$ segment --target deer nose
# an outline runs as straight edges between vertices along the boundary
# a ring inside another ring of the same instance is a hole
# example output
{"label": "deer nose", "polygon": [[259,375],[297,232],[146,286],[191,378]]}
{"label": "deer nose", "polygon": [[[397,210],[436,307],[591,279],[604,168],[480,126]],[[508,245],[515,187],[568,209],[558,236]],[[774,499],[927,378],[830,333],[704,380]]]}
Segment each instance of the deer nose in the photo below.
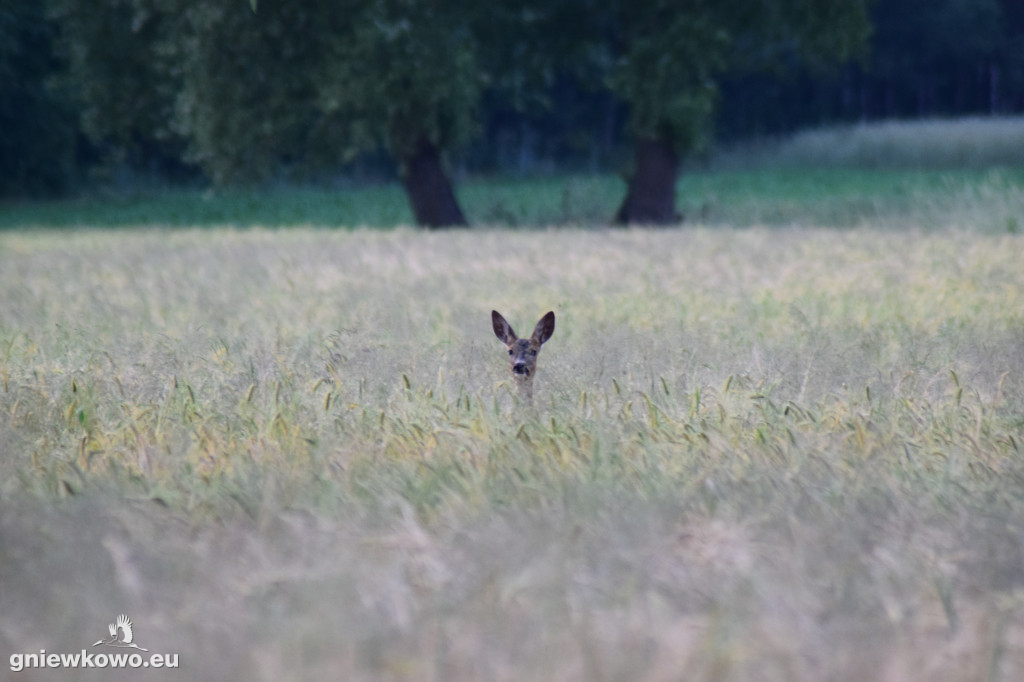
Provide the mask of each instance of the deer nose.
{"label": "deer nose", "polygon": [[518,361],[513,363],[512,370],[514,374],[529,376],[529,369],[524,361]]}

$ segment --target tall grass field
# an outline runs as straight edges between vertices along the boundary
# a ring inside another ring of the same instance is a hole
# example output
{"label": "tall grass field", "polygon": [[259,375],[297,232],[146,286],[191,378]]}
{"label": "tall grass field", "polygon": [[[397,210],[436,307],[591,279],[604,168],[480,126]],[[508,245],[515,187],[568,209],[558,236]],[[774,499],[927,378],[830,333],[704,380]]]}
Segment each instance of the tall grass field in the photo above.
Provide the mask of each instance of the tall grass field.
{"label": "tall grass field", "polygon": [[[3,679],[501,680],[1011,681],[1024,675],[1024,238],[1006,222],[1022,215],[1019,184],[1005,171],[985,176],[990,196],[938,213],[928,206],[857,223],[691,220],[678,230],[611,230],[588,224],[542,229],[490,227],[448,232],[290,227],[11,229],[0,232],[0,661]],[[490,310],[497,309],[524,335],[547,310],[556,311],[556,330],[539,357],[532,409],[518,402],[503,346],[491,331]],[[115,626],[121,613],[132,619],[133,642]],[[120,653],[144,667],[112,670]],[[56,669],[63,656],[79,656],[77,670]],[[155,667],[154,653],[177,667]]]}

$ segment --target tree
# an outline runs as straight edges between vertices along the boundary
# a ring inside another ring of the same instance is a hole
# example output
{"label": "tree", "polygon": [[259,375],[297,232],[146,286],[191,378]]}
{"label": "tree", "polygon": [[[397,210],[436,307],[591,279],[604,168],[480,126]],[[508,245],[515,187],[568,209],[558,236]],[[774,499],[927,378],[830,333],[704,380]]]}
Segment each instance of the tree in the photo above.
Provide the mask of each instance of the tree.
{"label": "tree", "polygon": [[206,4],[185,3],[182,8],[189,30],[177,51],[183,63],[183,87],[178,106],[179,130],[191,140],[190,157],[203,166],[217,183],[264,178],[280,165],[298,170],[334,165],[378,148],[386,149],[395,160],[417,223],[427,227],[466,225],[444,162],[444,153],[467,141],[476,131],[476,117],[484,81],[474,23],[486,9],[466,0],[439,0],[427,3],[414,0],[314,0],[307,2],[260,2],[255,15],[237,1]]}
{"label": "tree", "polygon": [[675,187],[681,158],[700,150],[708,142],[718,89],[718,80],[725,71],[777,64],[782,56],[793,52],[812,62],[841,61],[850,57],[865,41],[868,30],[865,0],[780,0],[776,2],[709,0],[624,0],[613,8],[619,30],[616,40],[610,42],[608,87],[629,105],[629,128],[634,140],[634,167],[629,179],[627,193],[614,219],[618,223],[668,224],[679,220],[675,207]]}
{"label": "tree", "polygon": [[185,3],[181,9],[188,21],[187,41],[180,41],[178,51],[184,64],[182,93],[178,109],[182,133],[191,140],[191,158],[202,165],[218,183],[267,174],[282,157],[293,167],[328,166],[383,147],[393,157],[417,223],[430,228],[466,225],[445,162],[445,153],[458,148],[478,134],[480,106],[485,90],[517,110],[544,105],[543,95],[565,43],[559,41],[559,21],[570,19],[537,0],[502,0],[485,5],[469,0],[310,0],[304,3],[263,1],[256,6],[257,13],[240,12],[238,3],[203,5]]}
{"label": "tree", "polygon": [[60,191],[70,182],[73,170],[75,131],[73,114],[65,93],[54,81],[61,66],[55,43],[56,25],[46,17],[45,10],[36,0],[9,0],[0,11],[0,196],[22,193],[40,194]]}
{"label": "tree", "polygon": [[86,137],[99,149],[106,162],[138,169],[150,168],[160,175],[180,167],[185,143],[174,127],[176,98],[181,86],[180,70],[168,48],[177,38],[177,8],[171,0],[105,0],[102,4],[91,0],[52,0],[54,15],[61,25],[61,44],[68,62],[64,81],[79,107],[79,124]]}
{"label": "tree", "polygon": [[444,153],[461,147],[478,134],[483,97],[519,112],[547,107],[546,92],[553,83],[555,68],[573,44],[563,39],[564,23],[579,19],[564,13],[573,6],[564,0],[496,0],[487,4],[468,0],[362,0],[354,3],[347,14],[331,9],[319,19],[328,29],[323,61],[315,76],[321,109],[349,155],[383,145],[395,159],[418,224],[430,227],[466,225],[443,161]]}
{"label": "tree", "polygon": [[321,18],[330,26],[322,60],[315,74],[321,110],[341,135],[350,154],[382,143],[397,161],[403,184],[418,224],[428,227],[459,226],[467,224],[442,161],[442,153],[467,141],[476,131],[476,117],[484,81],[473,21],[480,9],[466,0],[444,0],[428,3],[411,0],[371,0],[354,4],[351,14],[329,12]]}

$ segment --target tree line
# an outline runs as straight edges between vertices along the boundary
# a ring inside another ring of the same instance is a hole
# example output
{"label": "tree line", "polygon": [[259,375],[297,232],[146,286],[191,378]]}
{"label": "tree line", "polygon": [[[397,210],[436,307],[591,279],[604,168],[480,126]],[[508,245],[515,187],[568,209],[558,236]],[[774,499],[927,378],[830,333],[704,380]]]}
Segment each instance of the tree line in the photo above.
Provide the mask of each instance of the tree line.
{"label": "tree line", "polygon": [[7,0],[0,12],[0,195],[65,191],[90,172],[116,170],[166,181],[201,179],[216,185],[322,178],[357,172],[393,174],[401,179],[417,222],[430,228],[466,224],[451,181],[453,166],[483,172],[550,164],[558,167],[627,168],[627,192],[613,220],[619,223],[675,222],[674,186],[682,161],[702,154],[713,140],[775,133],[822,122],[898,116],[1019,111],[1024,107],[1024,6],[1014,0],[593,0],[261,0],[210,0]]}

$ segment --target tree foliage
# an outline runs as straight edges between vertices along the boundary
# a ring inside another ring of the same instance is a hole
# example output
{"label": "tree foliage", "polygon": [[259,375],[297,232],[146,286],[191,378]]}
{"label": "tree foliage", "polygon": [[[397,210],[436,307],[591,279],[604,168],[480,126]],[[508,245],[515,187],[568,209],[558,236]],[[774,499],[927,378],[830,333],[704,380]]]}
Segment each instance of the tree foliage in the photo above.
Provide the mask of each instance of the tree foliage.
{"label": "tree foliage", "polygon": [[647,0],[641,2],[624,4],[618,8],[617,17],[621,32],[607,77],[608,87],[630,106],[629,124],[632,134],[638,138],[665,139],[675,151],[689,151],[702,146],[706,141],[717,92],[716,77],[726,68],[731,39],[719,5],[712,0],[677,3],[670,0]]}
{"label": "tree foliage", "polygon": [[[716,137],[779,131],[835,119],[1024,110],[1024,10],[1017,0],[718,0],[498,0],[484,4],[461,0],[217,0],[201,3],[173,0],[9,0],[0,11],[0,191],[8,193],[65,185],[85,157],[157,174],[194,172],[220,184],[344,174],[348,163],[371,154],[391,154],[396,174],[406,173],[426,157],[444,180],[445,159],[478,168],[494,168],[511,143],[558,166],[584,158],[622,161],[621,150],[640,140],[667,144],[666,163],[702,150]],[[98,153],[82,157],[83,140]]]}
{"label": "tree foliage", "polygon": [[192,3],[181,0],[173,11],[180,24],[177,34],[180,38],[166,48],[180,73],[180,85],[175,104],[174,126],[177,132],[188,140],[187,159],[203,168],[216,184],[263,181],[276,174],[287,175],[308,164],[310,150],[319,131],[317,113],[313,104],[317,94],[311,73],[319,67],[325,34],[317,24],[316,2],[262,2],[255,14],[244,4],[231,0]]}
{"label": "tree foliage", "polygon": [[374,0],[357,3],[349,15],[328,12],[323,21],[333,22],[330,39],[316,73],[320,109],[337,125],[349,155],[382,143],[400,160],[411,158],[425,139],[438,148],[451,149],[465,143],[476,131],[477,115],[484,79],[472,23],[480,5],[456,0],[426,3],[414,0]]}
{"label": "tree foliage", "polygon": [[787,57],[795,56],[809,64],[842,63],[864,47],[868,28],[864,0],[781,0],[774,2],[695,0],[641,0],[623,3],[616,8],[616,24],[620,27],[618,39],[608,47],[614,51],[607,79],[609,87],[630,106],[629,128],[636,137],[665,140],[679,154],[700,150],[708,142],[719,93],[719,81],[726,72],[779,68]]}
{"label": "tree foliage", "polygon": [[870,42],[867,54],[836,71],[821,73],[795,61],[782,78],[777,74],[730,73],[724,78],[722,108],[718,125],[720,135],[730,139],[761,134],[773,134],[822,123],[901,117],[1002,114],[1024,111],[1024,5],[1017,0],[939,0],[931,3],[920,0],[877,0],[869,5]]}
{"label": "tree foliage", "polygon": [[177,39],[179,26],[169,0],[104,0],[101,8],[92,0],[53,0],[54,15],[61,27],[61,43],[68,60],[68,67],[62,78],[79,107],[81,132],[105,152],[106,160],[137,167],[172,165],[182,159],[183,141],[174,128],[176,95],[180,87],[180,69],[168,47]]}
{"label": "tree foliage", "polygon": [[0,195],[49,193],[61,190],[67,185],[74,160],[74,122],[70,103],[54,82],[62,65],[55,47],[56,24],[49,20],[37,0],[8,0],[0,9]]}

